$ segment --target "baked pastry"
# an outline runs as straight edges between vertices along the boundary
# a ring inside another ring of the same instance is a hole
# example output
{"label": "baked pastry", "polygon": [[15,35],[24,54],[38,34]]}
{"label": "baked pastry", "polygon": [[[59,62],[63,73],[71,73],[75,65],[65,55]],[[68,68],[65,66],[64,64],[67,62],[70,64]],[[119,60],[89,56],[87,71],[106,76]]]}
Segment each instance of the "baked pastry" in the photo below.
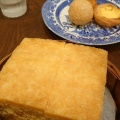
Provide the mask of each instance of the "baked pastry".
{"label": "baked pastry", "polygon": [[12,55],[4,66],[0,73],[0,116],[2,119],[17,120],[37,120],[46,119],[62,120],[66,119],[73,120],[100,120],[102,111],[103,102],[105,85],[106,81],[107,61],[107,53],[105,50],[99,49],[92,47],[63,42],[61,42],[54,40],[35,39],[31,38],[25,38],[21,43],[14,51]]}
{"label": "baked pastry", "polygon": [[85,25],[90,22],[93,17],[93,9],[92,5],[89,1],[85,0],[74,0],[71,4],[69,8],[69,17],[72,22],[76,25]]}
{"label": "baked pastry", "polygon": [[120,9],[114,5],[109,3],[104,3],[106,4],[101,4],[96,6],[94,10],[94,18],[96,22],[100,25],[104,27],[112,27],[120,24]]}
{"label": "baked pastry", "polygon": [[87,0],[92,4],[92,5],[94,9],[97,5],[97,0]]}

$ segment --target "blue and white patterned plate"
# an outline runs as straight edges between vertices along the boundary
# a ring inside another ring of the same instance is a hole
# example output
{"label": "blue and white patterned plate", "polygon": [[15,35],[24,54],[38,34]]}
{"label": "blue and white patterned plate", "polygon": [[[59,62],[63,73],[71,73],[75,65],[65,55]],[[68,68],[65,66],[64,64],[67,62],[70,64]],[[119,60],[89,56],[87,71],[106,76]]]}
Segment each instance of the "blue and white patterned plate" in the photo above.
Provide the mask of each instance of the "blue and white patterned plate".
{"label": "blue and white patterned plate", "polygon": [[[73,0],[47,0],[44,4],[42,8],[42,16],[45,23],[48,28],[53,32],[59,36],[63,38],[72,42],[77,43],[88,45],[106,45],[120,42],[120,25],[110,28],[104,28],[100,26],[92,20],[90,23],[84,26],[77,26],[72,23],[69,18],[68,13],[69,7],[70,5]],[[109,2],[110,3],[114,4],[120,8],[120,0],[98,0],[98,4],[103,3]]]}

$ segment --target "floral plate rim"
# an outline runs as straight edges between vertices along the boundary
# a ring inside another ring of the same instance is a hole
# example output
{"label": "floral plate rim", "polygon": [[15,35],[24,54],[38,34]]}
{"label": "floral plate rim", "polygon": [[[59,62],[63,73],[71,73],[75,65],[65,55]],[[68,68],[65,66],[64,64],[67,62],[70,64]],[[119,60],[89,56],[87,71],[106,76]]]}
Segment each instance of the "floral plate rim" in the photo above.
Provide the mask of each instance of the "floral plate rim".
{"label": "floral plate rim", "polygon": [[[72,32],[66,29],[61,23],[60,18],[61,20],[61,15],[63,10],[66,6],[69,7],[69,6],[72,1],[73,0],[48,0],[43,4],[42,9],[42,17],[45,24],[51,31],[60,37],[71,42],[76,43],[87,45],[105,45],[114,44],[120,42],[120,26],[115,27],[108,29],[110,28],[104,29],[100,29],[102,28],[98,25],[97,26],[95,29],[98,27],[98,30],[100,30],[104,32],[100,34],[104,36],[98,36],[99,33],[96,32],[96,30],[95,31],[96,33],[95,34],[93,30],[93,34],[91,31],[91,34],[95,36],[84,36],[86,34],[82,28],[83,27],[78,28],[78,30],[81,30],[82,35],[78,33],[77,34],[75,29],[74,33],[72,30]],[[99,0],[99,2],[103,3],[107,1],[118,5],[119,8],[120,6],[120,1],[118,0]],[[89,27],[90,29],[94,28],[94,21],[92,24],[92,22],[87,25],[86,26],[86,31]],[[66,14],[62,16],[68,16]],[[110,35],[108,35],[106,33],[108,32]],[[113,34],[111,34],[113,29]],[[70,27],[70,24],[67,26]],[[105,34],[107,35],[105,36],[103,35]],[[105,32],[104,31],[105,29]],[[110,30],[110,33],[109,32]],[[116,31],[118,32],[115,32]]]}

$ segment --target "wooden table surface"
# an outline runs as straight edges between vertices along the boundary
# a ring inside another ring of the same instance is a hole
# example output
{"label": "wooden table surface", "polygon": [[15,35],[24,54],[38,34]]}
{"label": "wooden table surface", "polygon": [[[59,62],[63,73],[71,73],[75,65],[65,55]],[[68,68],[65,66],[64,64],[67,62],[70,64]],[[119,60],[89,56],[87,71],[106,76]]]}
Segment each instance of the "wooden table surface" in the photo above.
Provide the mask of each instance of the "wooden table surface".
{"label": "wooden table surface", "polygon": [[[42,18],[41,9],[45,1],[46,0],[27,0],[27,3],[28,9],[25,15],[22,16],[18,18],[13,18],[15,19],[8,18],[2,15],[2,13],[0,10],[0,60],[7,55],[13,51],[16,47],[21,42],[23,38],[27,37],[36,38],[43,38],[56,39],[60,40],[63,39],[53,33],[46,27]],[[110,60],[120,71],[120,43],[116,43],[116,44],[101,46],[94,46],[97,47],[102,48],[108,51],[108,60]],[[112,80],[112,77],[108,75],[108,78]],[[120,97],[120,92],[119,93],[119,99]],[[114,84],[112,82],[110,84]],[[120,89],[118,90],[120,91]]]}

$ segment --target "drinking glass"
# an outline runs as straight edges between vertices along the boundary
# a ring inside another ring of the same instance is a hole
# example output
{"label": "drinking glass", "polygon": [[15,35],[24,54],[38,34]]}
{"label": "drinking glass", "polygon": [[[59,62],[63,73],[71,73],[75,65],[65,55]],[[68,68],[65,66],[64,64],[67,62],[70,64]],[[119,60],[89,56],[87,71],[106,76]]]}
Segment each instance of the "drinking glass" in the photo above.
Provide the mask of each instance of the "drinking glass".
{"label": "drinking glass", "polygon": [[13,18],[16,17],[22,16],[22,15],[26,13],[27,9],[27,3],[26,2],[28,1],[24,0],[0,0],[0,4],[1,10],[4,16]]}

